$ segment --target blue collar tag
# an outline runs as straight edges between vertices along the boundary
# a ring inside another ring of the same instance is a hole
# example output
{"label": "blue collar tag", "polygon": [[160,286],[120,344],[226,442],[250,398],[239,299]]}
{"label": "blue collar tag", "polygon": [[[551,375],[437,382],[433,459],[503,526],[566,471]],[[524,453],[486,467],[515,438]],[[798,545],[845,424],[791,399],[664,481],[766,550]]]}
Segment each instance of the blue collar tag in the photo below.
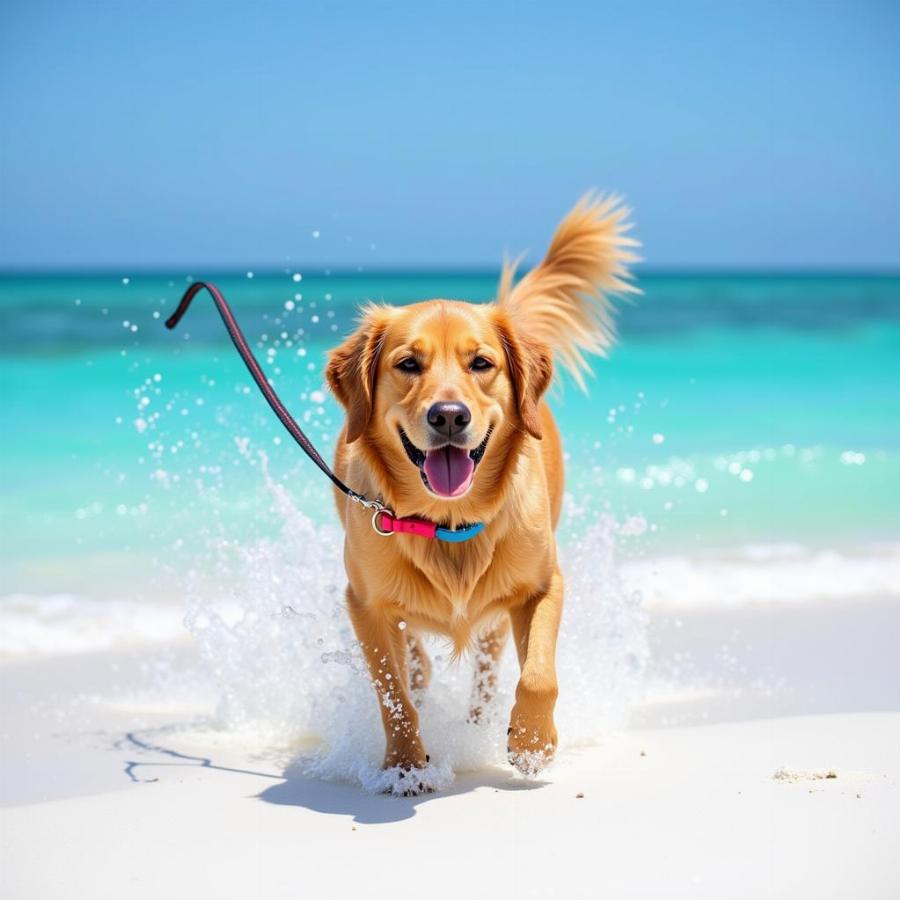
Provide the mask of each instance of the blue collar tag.
{"label": "blue collar tag", "polygon": [[454,543],[461,543],[467,541],[481,533],[484,529],[484,523],[475,523],[455,530],[437,526],[435,536],[439,540]]}

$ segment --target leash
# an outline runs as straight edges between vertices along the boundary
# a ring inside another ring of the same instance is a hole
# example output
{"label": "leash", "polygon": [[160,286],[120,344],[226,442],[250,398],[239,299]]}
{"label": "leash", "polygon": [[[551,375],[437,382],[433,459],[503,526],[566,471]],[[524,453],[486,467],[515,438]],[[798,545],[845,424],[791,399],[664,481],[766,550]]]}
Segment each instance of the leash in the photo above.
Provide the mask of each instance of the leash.
{"label": "leash", "polygon": [[266,401],[287,431],[304,452],[343,494],[366,509],[372,509],[372,526],[377,534],[387,537],[396,534],[407,534],[454,543],[465,542],[484,530],[484,522],[469,525],[453,530],[421,517],[399,517],[381,501],[368,498],[350,488],[335,474],[285,407],[271,386],[251,350],[225,298],[213,283],[198,281],[190,285],[183,295],[176,310],[164,323],[170,331],[178,325],[196,295],[204,289],[211,295],[234,345]]}

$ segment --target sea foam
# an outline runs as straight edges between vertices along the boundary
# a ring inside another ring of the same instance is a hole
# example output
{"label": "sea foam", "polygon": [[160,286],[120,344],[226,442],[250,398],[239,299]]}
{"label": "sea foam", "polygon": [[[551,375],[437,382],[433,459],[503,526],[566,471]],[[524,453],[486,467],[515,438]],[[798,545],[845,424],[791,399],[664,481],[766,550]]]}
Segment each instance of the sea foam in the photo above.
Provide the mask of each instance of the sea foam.
{"label": "sea foam", "polygon": [[793,544],[751,545],[729,552],[705,553],[692,556],[674,555],[624,563],[621,574],[624,581],[640,592],[649,611],[690,607],[716,608],[765,604],[796,604],[820,602],[849,602],[871,599],[900,598],[900,544],[885,543],[861,548],[852,553],[810,548]]}
{"label": "sea foam", "polygon": [[0,657],[22,657],[87,653],[134,645],[163,644],[185,638],[183,607],[177,603],[149,603],[127,600],[99,599],[71,594],[55,594],[43,595],[14,594],[0,597]]}

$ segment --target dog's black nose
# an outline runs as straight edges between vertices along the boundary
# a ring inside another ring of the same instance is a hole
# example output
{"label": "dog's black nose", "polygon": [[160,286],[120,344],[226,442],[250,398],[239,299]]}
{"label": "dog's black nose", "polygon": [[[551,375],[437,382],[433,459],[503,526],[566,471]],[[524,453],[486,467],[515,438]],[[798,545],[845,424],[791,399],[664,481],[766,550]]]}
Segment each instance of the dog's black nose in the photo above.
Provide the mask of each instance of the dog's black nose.
{"label": "dog's black nose", "polygon": [[430,426],[443,437],[449,440],[464,430],[471,421],[471,413],[466,405],[457,401],[445,401],[433,404],[428,411],[427,420]]}

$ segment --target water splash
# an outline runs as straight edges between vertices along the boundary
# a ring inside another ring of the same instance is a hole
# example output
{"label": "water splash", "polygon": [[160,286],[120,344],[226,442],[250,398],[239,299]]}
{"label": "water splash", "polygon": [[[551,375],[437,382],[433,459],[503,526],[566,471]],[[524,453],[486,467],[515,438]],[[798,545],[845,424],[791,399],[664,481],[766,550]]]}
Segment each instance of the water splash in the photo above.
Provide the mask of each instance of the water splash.
{"label": "water splash", "polygon": [[[401,792],[405,786],[398,773],[381,771],[384,739],[376,697],[343,606],[345,579],[342,562],[342,534],[336,528],[316,523],[296,507],[287,490],[270,476],[266,454],[259,452],[260,475],[282,525],[276,536],[247,542],[215,540],[219,589],[195,584],[189,592],[186,622],[219,693],[215,725],[262,747],[293,754],[292,769],[313,777],[356,783],[369,790]],[[647,659],[644,618],[638,597],[625,591],[615,567],[615,523],[608,517],[562,549],[567,589],[558,656],[561,693],[557,713],[562,749],[599,740],[623,724],[638,693]],[[455,772],[506,764],[506,731],[517,675],[515,656],[508,647],[499,667],[497,696],[478,724],[467,721],[473,680],[472,660],[454,661],[448,644],[431,637],[425,643],[434,668],[430,688],[415,695],[423,739],[432,761],[424,776],[436,790],[451,784]]]}

